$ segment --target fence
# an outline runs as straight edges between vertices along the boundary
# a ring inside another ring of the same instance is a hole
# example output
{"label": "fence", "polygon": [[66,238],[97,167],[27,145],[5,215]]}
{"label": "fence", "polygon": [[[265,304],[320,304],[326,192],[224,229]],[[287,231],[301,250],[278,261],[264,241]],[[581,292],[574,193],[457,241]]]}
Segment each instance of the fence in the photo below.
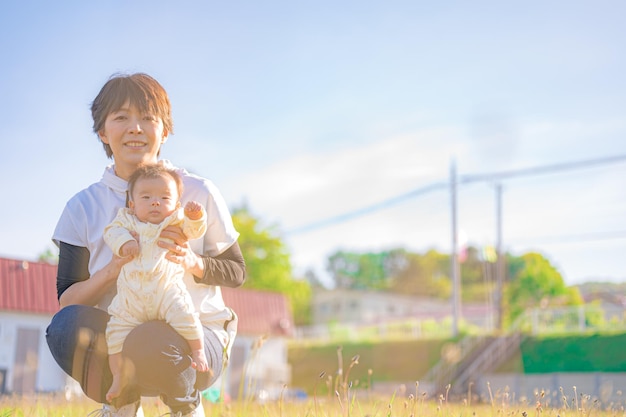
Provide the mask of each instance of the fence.
{"label": "fence", "polygon": [[528,312],[523,316],[523,320],[520,324],[522,330],[527,331],[534,335],[545,334],[572,333],[580,333],[613,330],[617,331],[626,330],[626,311],[625,307],[617,308],[613,306],[608,309],[592,304],[554,309],[546,309],[536,308]]}
{"label": "fence", "polygon": [[[411,319],[388,321],[373,324],[369,323],[331,323],[323,325],[305,326],[296,328],[295,337],[296,341],[317,342],[325,343],[330,342],[372,340],[394,340],[447,338],[453,334],[452,317],[448,316],[441,319]],[[580,306],[557,308],[536,308],[528,311],[518,318],[514,326],[525,333],[537,335],[568,333],[580,333],[606,331],[626,331],[626,308],[618,306],[603,307],[595,304],[589,304]],[[490,324],[491,320],[485,320],[484,324],[480,325],[461,320],[459,327],[462,334],[491,334],[495,331]]]}

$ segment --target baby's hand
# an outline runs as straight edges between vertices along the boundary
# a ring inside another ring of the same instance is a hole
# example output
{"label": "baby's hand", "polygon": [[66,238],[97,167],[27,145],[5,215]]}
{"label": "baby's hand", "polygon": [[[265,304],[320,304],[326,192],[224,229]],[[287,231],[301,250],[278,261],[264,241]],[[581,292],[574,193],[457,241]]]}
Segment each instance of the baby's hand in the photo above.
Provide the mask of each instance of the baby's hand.
{"label": "baby's hand", "polygon": [[139,252],[139,245],[137,241],[135,240],[130,240],[122,245],[119,252],[121,257],[132,257],[136,256]]}
{"label": "baby's hand", "polygon": [[184,210],[185,214],[189,219],[194,220],[198,220],[202,217],[202,213],[203,209],[202,205],[195,201],[189,201],[185,206]]}

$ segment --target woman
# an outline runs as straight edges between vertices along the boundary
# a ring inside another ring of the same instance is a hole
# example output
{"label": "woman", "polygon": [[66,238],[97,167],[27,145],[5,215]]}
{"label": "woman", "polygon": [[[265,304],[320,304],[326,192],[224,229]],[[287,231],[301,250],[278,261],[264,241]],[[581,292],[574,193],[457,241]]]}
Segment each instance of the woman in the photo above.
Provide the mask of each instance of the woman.
{"label": "woman", "polygon": [[103,240],[104,228],[126,204],[127,180],[139,165],[157,162],[172,167],[168,161],[158,161],[160,149],[172,131],[171,107],[167,93],[156,80],[143,73],[129,75],[116,75],[109,79],[92,103],[93,128],[113,164],[107,167],[100,181],[81,191],[69,200],[54,231],[53,240],[59,247],[57,290],[61,309],[53,318],[47,330],[47,341],[53,356],[63,370],[79,382],[87,396],[103,404],[102,416],[130,416],[143,415],[140,405],[140,396],[159,396],[170,408],[173,415],[188,416],[204,416],[200,393],[218,378],[227,361],[236,331],[237,317],[223,302],[219,286],[237,287],[245,281],[245,263],[237,242],[238,234],[233,226],[229,211],[218,189],[209,181],[177,168],[184,185],[182,204],[194,199],[204,205],[207,211],[207,231],[202,239],[189,242],[178,227],[167,227],[160,236],[170,239],[158,244],[168,250],[167,260],[183,265],[186,271],[184,280],[203,324],[205,349],[211,372],[197,373],[191,366],[190,352],[187,342],[165,322],[153,321],[140,325],[128,335],[122,353],[127,365],[123,368],[134,370],[127,377],[130,382],[113,404],[106,404],[105,396],[113,379],[108,365],[105,331],[109,317],[106,310],[115,293],[116,281],[122,266],[131,259],[114,256]]}

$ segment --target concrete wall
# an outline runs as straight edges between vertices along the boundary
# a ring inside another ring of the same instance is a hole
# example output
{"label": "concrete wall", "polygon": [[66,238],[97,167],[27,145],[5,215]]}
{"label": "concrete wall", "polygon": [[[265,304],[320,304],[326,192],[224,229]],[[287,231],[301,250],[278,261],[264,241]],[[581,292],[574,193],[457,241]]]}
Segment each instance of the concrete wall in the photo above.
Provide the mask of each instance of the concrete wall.
{"label": "concrete wall", "polygon": [[241,390],[244,398],[251,397],[256,397],[261,394],[273,396],[278,396],[284,385],[291,381],[291,369],[287,360],[287,341],[281,337],[269,337],[259,344],[259,337],[254,337],[247,335],[238,335],[235,341],[231,363],[226,371],[225,377],[227,381],[228,393],[232,398],[238,398]]}
{"label": "concrete wall", "polygon": [[611,406],[626,405],[626,373],[601,373],[562,373],[540,374],[495,374],[485,375],[475,382],[472,388],[472,392],[477,393],[483,400],[488,401],[493,397],[496,402],[509,401],[513,403],[524,402],[534,404],[538,401],[553,407],[561,407],[566,403],[570,409],[581,408],[590,409],[592,404],[600,406],[604,409]]}

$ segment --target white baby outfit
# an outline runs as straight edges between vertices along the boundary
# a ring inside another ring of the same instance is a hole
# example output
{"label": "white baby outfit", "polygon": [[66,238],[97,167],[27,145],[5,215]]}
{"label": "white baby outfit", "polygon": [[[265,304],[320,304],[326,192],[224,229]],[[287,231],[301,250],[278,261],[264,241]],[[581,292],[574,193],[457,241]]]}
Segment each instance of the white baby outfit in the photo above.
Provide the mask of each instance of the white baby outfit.
{"label": "white baby outfit", "polygon": [[134,239],[130,232],[137,232],[140,252],[134,259],[123,266],[117,281],[117,293],[107,310],[111,315],[106,332],[109,354],[122,352],[123,343],[129,332],[140,324],[150,320],[164,320],[187,340],[203,339],[203,330],[192,299],[183,281],[185,271],[182,265],[167,260],[165,256],[168,251],[157,244],[162,230],[170,224],[181,227],[185,235],[191,240],[200,238],[206,231],[206,215],[204,211],[201,220],[192,220],[185,216],[181,207],[159,224],[138,221],[128,208],[121,208],[114,221],[104,229],[104,239],[111,248],[114,254],[118,255],[123,244]]}

